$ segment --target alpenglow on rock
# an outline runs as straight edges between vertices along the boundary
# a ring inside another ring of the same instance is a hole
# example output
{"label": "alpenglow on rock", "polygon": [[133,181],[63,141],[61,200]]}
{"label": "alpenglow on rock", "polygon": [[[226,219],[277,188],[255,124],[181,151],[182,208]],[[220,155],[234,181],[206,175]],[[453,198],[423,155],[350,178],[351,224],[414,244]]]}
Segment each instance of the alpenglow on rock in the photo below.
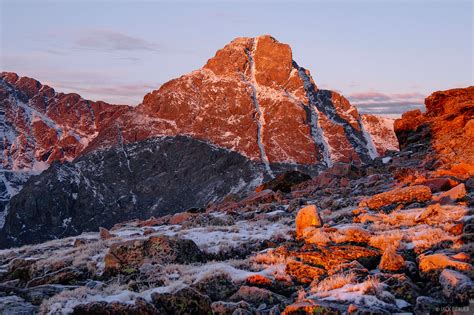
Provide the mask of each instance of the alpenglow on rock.
{"label": "alpenglow on rock", "polygon": [[96,102],[83,99],[77,94],[72,93],[68,94],[58,93],[52,88],[28,77],[21,77],[14,73],[2,72],[0,76],[0,135],[1,139],[0,148],[2,164],[0,168],[0,215],[9,200],[21,190],[22,186],[31,175],[39,174],[44,170],[54,161],[71,161],[80,154],[89,143],[99,132],[106,121],[111,120],[129,107],[125,106],[114,106],[101,101]]}
{"label": "alpenglow on rock", "polygon": [[[385,144],[373,140],[356,109],[342,96],[332,91],[318,89],[308,70],[301,67],[293,60],[291,48],[269,36],[262,36],[255,38],[237,38],[220,50],[200,69],[168,82],[144,97],[143,102],[132,111],[126,113],[99,133],[87,150],[93,150],[98,147],[116,144],[121,139],[126,142],[135,141],[158,135],[185,134],[240,153],[249,158],[265,163],[268,173],[273,173],[270,164],[286,163],[331,165],[335,162],[356,160],[366,162],[386,150]],[[397,147],[395,142],[389,148]],[[395,136],[388,138],[396,141]]]}

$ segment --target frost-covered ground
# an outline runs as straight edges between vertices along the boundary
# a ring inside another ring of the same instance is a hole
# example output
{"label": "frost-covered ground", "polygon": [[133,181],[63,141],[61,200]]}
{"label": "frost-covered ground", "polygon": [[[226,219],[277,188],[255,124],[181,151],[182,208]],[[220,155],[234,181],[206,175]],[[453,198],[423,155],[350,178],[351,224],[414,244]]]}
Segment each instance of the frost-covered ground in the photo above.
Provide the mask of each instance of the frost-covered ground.
{"label": "frost-covered ground", "polygon": [[[347,185],[341,185],[344,175],[328,175],[341,173],[340,169],[330,171],[295,187],[291,193],[264,191],[240,200],[231,199],[208,207],[205,212],[186,212],[159,218],[123,222],[110,229],[13,249],[0,251],[0,270],[1,284],[0,311],[13,310],[29,313],[60,314],[99,312],[167,314],[179,313],[176,304],[188,309],[197,307],[199,313],[231,314],[236,310],[265,314],[298,311],[323,312],[422,313],[435,307],[464,306],[473,292],[471,256],[471,243],[465,231],[472,223],[473,215],[468,192],[458,194],[437,192],[417,200],[416,191],[427,191],[425,187],[416,186],[401,204],[387,202],[378,209],[364,206],[373,196],[407,184],[375,175],[350,179]],[[307,204],[316,204],[323,226],[310,226],[298,240],[295,235],[295,216]],[[443,194],[455,195],[451,201],[440,204]],[[381,169],[385,169],[388,164],[380,160]]]}
{"label": "frost-covered ground", "polygon": [[[156,225],[138,226],[139,221],[131,222],[111,230],[106,240],[97,233],[84,233],[76,237],[54,240],[41,244],[0,251],[1,270],[5,273],[11,271],[12,261],[24,261],[31,262],[31,269],[42,275],[47,274],[48,270],[55,269],[73,268],[86,271],[90,279],[80,282],[76,285],[69,286],[57,285],[59,294],[49,300],[45,300],[40,311],[49,314],[67,314],[72,312],[75,306],[94,302],[116,302],[133,304],[136,299],[140,297],[150,302],[152,293],[160,293],[169,292],[192,285],[216,274],[225,274],[230,276],[231,280],[240,283],[251,276],[259,275],[267,277],[274,277],[279,274],[284,274],[284,264],[261,264],[253,262],[252,257],[238,259],[210,260],[206,262],[193,264],[171,264],[155,267],[145,265],[140,270],[140,275],[154,278],[152,284],[144,285],[138,290],[133,291],[119,278],[104,278],[104,257],[112,245],[134,240],[146,239],[155,236],[166,236],[193,240],[205,254],[216,255],[234,250],[238,251],[247,246],[252,249],[257,243],[267,240],[289,240],[292,219],[288,218],[288,213],[280,209],[264,214],[267,219],[255,220],[236,220],[231,216],[224,213],[212,213],[199,216],[218,225],[209,224],[205,226],[194,226],[192,221],[185,224]],[[31,305],[20,297],[14,300],[9,297],[0,297],[0,309],[12,303],[25,304],[18,309],[28,309]]]}

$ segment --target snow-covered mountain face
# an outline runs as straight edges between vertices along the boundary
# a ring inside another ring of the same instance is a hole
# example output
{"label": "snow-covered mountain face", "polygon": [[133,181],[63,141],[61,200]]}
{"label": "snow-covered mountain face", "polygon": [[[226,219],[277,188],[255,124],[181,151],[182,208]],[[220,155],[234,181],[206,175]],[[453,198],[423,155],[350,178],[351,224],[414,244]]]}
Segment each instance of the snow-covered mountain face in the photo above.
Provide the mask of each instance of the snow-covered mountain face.
{"label": "snow-covered mountain face", "polygon": [[0,73],[0,129],[2,162],[0,169],[0,212],[13,195],[20,191],[23,184],[31,175],[39,174],[44,170],[54,161],[72,161],[97,135],[105,121],[127,108],[126,106],[113,106],[103,102],[94,102],[82,99],[79,95],[58,93],[54,89],[35,80],[25,77],[20,77],[13,73]]}
{"label": "snow-covered mountain face", "polygon": [[394,129],[394,125],[395,119],[367,114],[363,114],[361,117],[361,122],[364,127],[365,131],[369,134],[371,140],[376,149],[379,156],[383,156],[387,150],[395,151],[399,151],[399,146],[397,138]]}
{"label": "snow-covered mountain face", "polygon": [[[215,54],[203,68],[168,82],[159,89],[148,94],[137,108],[123,115],[100,133],[87,150],[114,144],[121,139],[127,143],[154,136],[182,134],[209,141],[221,147],[236,151],[253,160],[264,161],[269,174],[274,173],[269,164],[275,163],[331,165],[336,162],[358,161],[367,162],[387,149],[386,144],[373,140],[357,110],[342,96],[335,92],[318,89],[308,70],[301,67],[293,60],[291,48],[267,35],[255,38],[237,38]],[[396,139],[393,133],[389,139],[393,141],[388,147],[396,147]]]}

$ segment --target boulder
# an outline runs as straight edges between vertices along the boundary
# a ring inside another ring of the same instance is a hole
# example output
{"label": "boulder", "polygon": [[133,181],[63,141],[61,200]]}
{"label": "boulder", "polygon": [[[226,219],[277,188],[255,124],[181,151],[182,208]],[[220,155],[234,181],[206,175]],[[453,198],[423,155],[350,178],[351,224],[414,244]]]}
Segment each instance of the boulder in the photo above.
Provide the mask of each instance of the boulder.
{"label": "boulder", "polygon": [[267,305],[271,305],[278,304],[284,302],[286,298],[267,289],[250,286],[244,286],[246,285],[240,287],[238,291],[229,298],[229,300],[234,302],[243,301],[247,302],[256,306],[258,306],[263,303]]}
{"label": "boulder", "polygon": [[406,205],[415,202],[421,202],[419,203],[430,201],[432,197],[431,191],[429,187],[421,185],[416,185],[403,188],[398,188],[385,192],[375,195],[367,199],[362,201],[359,205],[359,207],[367,207],[372,210],[377,210],[383,207],[391,205]]}
{"label": "boulder", "polygon": [[175,225],[181,224],[186,221],[186,220],[195,216],[194,214],[187,212],[181,212],[183,213],[178,213],[172,216],[168,222],[168,224]]}
{"label": "boulder", "polygon": [[440,204],[452,204],[461,199],[465,197],[467,192],[466,191],[465,185],[462,183],[447,191],[440,194],[436,199]]}
{"label": "boulder", "polygon": [[384,285],[386,285],[390,288],[390,292],[393,293],[396,298],[404,300],[414,305],[416,302],[416,298],[420,295],[421,291],[422,291],[420,287],[413,282],[410,277],[402,273],[392,274],[388,275],[388,278],[383,280]]}
{"label": "boulder", "polygon": [[385,250],[381,258],[381,260],[379,264],[379,268],[381,271],[388,272],[400,272],[404,270],[405,268],[405,261],[403,257],[404,256],[402,256],[396,252],[396,248],[392,246],[388,246]]}
{"label": "boulder", "polygon": [[362,169],[351,163],[335,163],[332,167],[325,171],[329,174],[331,174],[338,177],[342,177],[348,179],[356,179],[361,177],[363,173]]}
{"label": "boulder", "polygon": [[238,289],[228,274],[224,273],[217,273],[203,279],[192,285],[191,287],[195,289],[201,293],[208,296],[212,301],[216,301],[225,300],[230,296],[235,293]]}
{"label": "boulder", "polygon": [[47,285],[41,285],[33,287],[26,289],[22,295],[26,300],[34,305],[41,305],[43,301],[52,297],[55,295],[67,290],[73,290],[79,287],[75,285],[67,285],[49,284]]}
{"label": "boulder", "polygon": [[419,269],[420,275],[425,278],[429,279],[433,281],[437,281],[439,275],[444,269],[449,268],[465,272],[472,272],[472,266],[468,263],[463,262],[455,260],[451,258],[445,254],[441,253],[435,253],[437,254],[425,255],[421,255],[418,257]]}
{"label": "boulder", "polygon": [[266,189],[251,195],[248,197],[242,200],[238,203],[241,206],[247,206],[258,205],[264,203],[270,203],[278,200],[279,199],[278,194],[269,189]]}
{"label": "boulder", "polygon": [[250,315],[251,314],[252,314],[253,309],[249,303],[242,301],[236,302],[232,302],[216,301],[218,302],[213,302],[211,305],[212,310],[212,314],[219,315],[228,315],[245,314],[245,311],[248,311]]}
{"label": "boulder", "polygon": [[448,269],[444,269],[441,273],[439,279],[442,289],[444,296],[452,302],[467,305],[474,295],[474,283],[470,278],[463,274],[457,271]]}
{"label": "boulder", "polygon": [[11,261],[8,265],[8,272],[2,280],[2,281],[18,279],[22,281],[28,281],[32,275],[31,267],[35,264],[36,260],[34,259],[30,259],[16,258]]}
{"label": "boulder", "polygon": [[301,262],[295,261],[291,261],[286,264],[285,271],[295,282],[303,284],[309,284],[315,280],[319,280],[326,275],[326,270],[308,265]]}
{"label": "boulder", "polygon": [[306,300],[304,301],[298,302],[291,304],[286,307],[282,313],[282,315],[293,315],[314,314],[327,314],[334,315],[343,314],[346,307],[342,305],[329,304],[329,303],[321,301]]}
{"label": "boulder", "polygon": [[114,237],[114,235],[109,232],[109,230],[105,229],[107,228],[99,227],[99,236],[101,240],[106,240]]}
{"label": "boulder", "polygon": [[77,238],[74,240],[73,247],[75,248],[79,247],[84,246],[87,244],[87,240],[81,238]]}
{"label": "boulder", "polygon": [[34,314],[38,312],[38,307],[33,305],[32,304],[17,296],[2,296],[0,299],[0,314],[14,314],[23,315]]}
{"label": "boulder", "polygon": [[211,299],[207,296],[200,293],[196,290],[187,286],[186,288],[181,289],[174,293],[151,293],[151,299],[155,307],[165,310],[168,314],[182,315],[189,314],[212,314],[211,303]]}
{"label": "boulder", "polygon": [[291,188],[295,185],[299,184],[303,182],[311,179],[311,176],[301,172],[297,171],[289,171],[279,175],[273,179],[257,187],[256,190],[258,192],[268,189],[275,191],[280,191],[286,193],[291,192]]}
{"label": "boulder", "polygon": [[139,299],[135,300],[133,304],[125,303],[113,302],[109,303],[104,301],[87,303],[88,304],[82,304],[75,306],[71,314],[76,315],[84,314],[95,315],[111,314],[132,315],[159,315],[164,314],[162,310],[157,308],[143,299]]}
{"label": "boulder", "polygon": [[65,285],[70,284],[74,284],[78,282],[87,278],[87,274],[80,270],[74,267],[68,267],[46,274],[42,276],[31,279],[27,284],[27,287],[35,287],[40,285],[51,284],[63,284]]}
{"label": "boulder", "polygon": [[434,205],[430,205],[420,212],[415,218],[415,222],[419,223],[424,222],[424,223],[428,223],[430,218],[438,216],[443,210],[439,204],[432,204]]}
{"label": "boulder", "polygon": [[456,181],[449,178],[443,177],[439,177],[441,178],[431,178],[424,181],[419,184],[429,187],[433,193],[444,191],[446,191],[450,189],[458,184]]}
{"label": "boulder", "polygon": [[204,255],[194,242],[190,240],[182,239],[160,235],[161,236],[152,236],[147,239],[137,239],[113,244],[110,248],[104,259],[106,272],[120,272],[127,271],[127,273],[139,268],[145,262],[162,264],[169,263],[181,263],[183,264],[204,261]]}
{"label": "boulder", "polygon": [[292,253],[294,256],[299,258],[303,262],[311,264],[315,266],[320,266],[327,270],[333,269],[339,265],[355,260],[362,264],[365,268],[371,269],[377,265],[381,256],[380,251],[371,248],[353,245],[333,245],[335,246],[318,247],[315,251],[299,252]]}
{"label": "boulder", "polygon": [[322,226],[322,221],[318,213],[318,211],[315,205],[309,205],[300,209],[296,217],[296,235],[298,238],[302,237],[306,228],[311,227],[318,227]]}
{"label": "boulder", "polygon": [[447,303],[445,301],[427,296],[419,296],[416,300],[416,302],[414,308],[414,313],[417,314],[443,314],[443,312],[442,312],[446,306]]}

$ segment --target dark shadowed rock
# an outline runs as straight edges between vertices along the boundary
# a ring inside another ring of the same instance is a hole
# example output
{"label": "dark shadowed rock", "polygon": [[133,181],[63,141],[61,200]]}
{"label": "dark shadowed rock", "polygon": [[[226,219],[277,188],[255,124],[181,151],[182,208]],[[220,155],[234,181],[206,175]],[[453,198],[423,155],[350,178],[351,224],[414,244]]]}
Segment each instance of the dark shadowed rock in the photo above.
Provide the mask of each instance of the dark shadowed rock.
{"label": "dark shadowed rock", "polygon": [[211,300],[214,301],[226,300],[230,296],[236,292],[238,288],[232,281],[229,275],[224,273],[217,273],[199,281],[191,286],[201,293],[210,297]]}
{"label": "dark shadowed rock", "polygon": [[164,314],[162,309],[157,308],[144,300],[139,298],[140,299],[135,300],[133,304],[128,304],[116,302],[108,303],[104,301],[100,302],[90,302],[92,303],[78,305],[74,307],[72,314],[77,315],[85,314],[96,315],[149,315],[159,315]]}
{"label": "dark shadowed rock", "polygon": [[38,307],[33,305],[32,304],[17,296],[0,296],[0,313],[3,314],[27,315],[33,314],[37,312]]}
{"label": "dark shadowed rock", "polygon": [[165,138],[154,139],[89,154],[78,159],[74,163],[54,164],[39,176],[31,178],[20,193],[11,200],[5,223],[0,235],[0,247],[31,243],[78,234],[85,231],[96,231],[101,227],[110,228],[116,223],[133,219],[141,219],[180,212],[193,207],[203,207],[209,202],[218,200],[230,192],[241,193],[254,188],[263,171],[262,167],[237,153],[217,148],[206,143],[185,137]]}
{"label": "dark shadowed rock", "polygon": [[250,315],[252,310],[254,310],[249,303],[243,301],[237,302],[232,302],[219,301],[211,303],[211,306],[213,314],[220,315],[247,314],[244,312],[248,312]]}
{"label": "dark shadowed rock", "polygon": [[416,305],[415,303],[414,310],[415,314],[439,314],[447,304],[446,301],[445,301],[427,296],[419,296],[416,300]]}
{"label": "dark shadowed rock", "polygon": [[474,283],[470,278],[463,274],[454,270],[445,269],[440,273],[439,281],[442,287],[444,296],[450,300],[456,303],[460,303],[464,305],[467,305],[474,294]]}
{"label": "dark shadowed rock", "polygon": [[295,185],[299,184],[307,180],[311,179],[311,176],[297,171],[289,171],[279,175],[270,181],[263,184],[257,187],[256,191],[259,192],[263,190],[269,189],[273,191],[281,191],[287,193],[291,191],[291,187]]}
{"label": "dark shadowed rock", "polygon": [[167,314],[174,314],[178,315],[191,314],[211,314],[211,301],[209,297],[200,293],[194,289],[189,287],[181,289],[174,293],[152,293],[151,298],[153,303],[157,308],[164,309]]}
{"label": "dark shadowed rock", "polygon": [[256,306],[258,306],[263,303],[267,305],[272,305],[284,302],[286,298],[267,289],[250,286],[241,286],[238,291],[229,298],[229,300],[234,302],[243,301],[247,302]]}
{"label": "dark shadowed rock", "polygon": [[85,279],[88,276],[84,272],[76,268],[72,267],[68,267],[31,279],[27,284],[27,287],[33,287],[41,285],[50,284],[73,284]]}
{"label": "dark shadowed rock", "polygon": [[137,270],[144,262],[159,264],[180,263],[190,263],[203,261],[203,254],[194,242],[190,240],[164,236],[153,236],[147,239],[132,240],[113,244],[104,259],[105,263],[106,272],[113,273],[127,272],[130,273],[133,269]]}

